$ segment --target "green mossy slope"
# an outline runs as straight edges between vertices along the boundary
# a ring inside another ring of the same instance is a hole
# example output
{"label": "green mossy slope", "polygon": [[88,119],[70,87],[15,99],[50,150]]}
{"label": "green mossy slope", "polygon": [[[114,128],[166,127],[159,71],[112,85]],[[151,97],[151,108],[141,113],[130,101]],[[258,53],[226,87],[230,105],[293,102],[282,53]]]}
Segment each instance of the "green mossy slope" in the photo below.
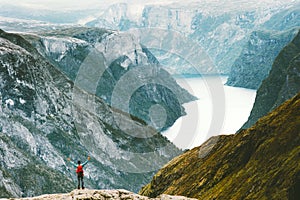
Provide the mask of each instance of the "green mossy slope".
{"label": "green mossy slope", "polygon": [[150,183],[140,190],[140,194],[153,197],[163,194],[182,195],[202,199],[294,199],[300,199],[299,187],[300,179],[300,102],[300,92],[295,97],[289,100],[267,115],[259,120],[255,125],[248,129],[242,131],[238,134],[225,136],[219,136],[216,143],[212,146],[208,154],[202,155],[203,150],[211,140],[216,140],[216,137],[211,139],[201,146],[193,149],[175,158],[155,175]]}

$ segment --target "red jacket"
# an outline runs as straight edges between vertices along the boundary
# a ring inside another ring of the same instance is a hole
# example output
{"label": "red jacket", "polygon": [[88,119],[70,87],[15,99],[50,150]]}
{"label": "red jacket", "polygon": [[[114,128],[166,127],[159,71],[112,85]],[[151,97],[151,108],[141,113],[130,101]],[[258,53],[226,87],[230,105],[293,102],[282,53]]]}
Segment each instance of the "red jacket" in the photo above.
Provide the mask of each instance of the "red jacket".
{"label": "red jacket", "polygon": [[83,166],[82,165],[78,165],[76,171],[77,175],[79,173],[83,173]]}

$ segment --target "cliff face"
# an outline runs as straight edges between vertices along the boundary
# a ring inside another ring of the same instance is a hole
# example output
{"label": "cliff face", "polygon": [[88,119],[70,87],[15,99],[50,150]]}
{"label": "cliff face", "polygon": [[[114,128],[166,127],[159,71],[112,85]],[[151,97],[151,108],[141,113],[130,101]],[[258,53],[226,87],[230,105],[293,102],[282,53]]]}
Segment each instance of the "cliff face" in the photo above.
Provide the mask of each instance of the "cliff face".
{"label": "cliff face", "polygon": [[278,106],[286,100],[292,97],[300,91],[300,63],[299,59],[300,55],[300,33],[299,31],[295,38],[284,48],[282,50],[276,58],[273,64],[270,72],[268,77],[264,80],[258,90],[253,108],[247,122],[244,124],[242,128],[247,128],[254,124],[259,118],[265,115],[272,110]]}
{"label": "cliff face", "polygon": [[259,120],[254,126],[235,135],[221,136],[218,138],[212,138],[204,144],[189,151],[175,158],[166,165],[153,177],[152,181],[141,190],[140,194],[152,197],[157,196],[162,193],[175,195],[182,195],[202,199],[287,199],[294,200],[300,198],[300,194],[298,189],[300,184],[300,167],[299,163],[300,127],[300,92],[295,97],[287,101],[272,112]]}
{"label": "cliff face", "polygon": [[85,176],[86,186],[94,188],[123,188],[135,191],[151,179],[152,173],[181,152],[163,136],[140,120],[110,106],[96,96],[81,89],[38,53],[36,49],[19,35],[6,33],[1,30],[0,37],[0,181],[0,197],[10,197],[33,196],[46,193],[53,193],[70,191],[74,186],[76,181],[75,172],[67,162],[66,158],[85,160],[87,155],[91,155],[91,161],[85,169]]}
{"label": "cliff face", "polygon": [[[159,63],[146,47],[140,44],[138,40],[131,34],[96,28],[77,27],[60,29],[54,31],[42,32],[37,34],[27,34],[23,35],[37,50],[55,66],[63,72],[72,80],[76,83],[81,84],[83,89],[96,95],[112,106],[129,113],[143,120],[159,130],[165,129],[169,127],[180,117],[185,114],[182,104],[196,99],[191,95],[180,87],[167,71],[161,68]],[[154,122],[160,120],[151,120],[149,109],[153,106],[158,104],[163,108],[161,112],[167,112],[167,117],[164,124],[159,126]]]}
{"label": "cliff face", "polygon": [[287,31],[282,32],[264,31],[256,31],[252,33],[248,42],[244,47],[239,57],[235,61],[231,69],[226,85],[245,88],[254,89],[258,89],[264,79],[269,75],[269,71],[271,70],[273,62],[279,53],[286,45],[292,41],[299,31],[299,29],[295,29]]}

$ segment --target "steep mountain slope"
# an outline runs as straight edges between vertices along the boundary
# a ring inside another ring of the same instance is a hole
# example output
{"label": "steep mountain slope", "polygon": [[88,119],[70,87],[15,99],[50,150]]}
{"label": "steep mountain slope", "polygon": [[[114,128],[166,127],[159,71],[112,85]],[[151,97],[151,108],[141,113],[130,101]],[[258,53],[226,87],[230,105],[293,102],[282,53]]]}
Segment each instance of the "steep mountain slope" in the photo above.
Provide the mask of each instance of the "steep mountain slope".
{"label": "steep mountain slope", "polygon": [[235,61],[231,69],[226,85],[245,88],[254,89],[258,89],[262,82],[268,75],[273,63],[275,59],[279,53],[286,45],[292,41],[299,31],[299,29],[293,29],[286,31],[280,32],[262,31],[256,31],[252,33],[248,42],[244,47],[239,57]]}
{"label": "steep mountain slope", "polygon": [[154,197],[162,193],[176,195],[182,195],[202,199],[286,199],[295,200],[300,198],[300,194],[298,189],[300,185],[300,167],[299,162],[300,156],[300,112],[300,92],[295,97],[289,100],[269,114],[259,120],[254,126],[235,135],[221,136],[213,137],[204,144],[189,151],[175,158],[166,165],[153,177],[152,181],[141,190],[139,194]]}
{"label": "steep mountain slope", "polygon": [[263,116],[278,106],[286,100],[297,94],[300,90],[300,32],[298,32],[297,36],[282,50],[276,58],[273,64],[270,72],[268,77],[264,80],[258,90],[253,108],[247,122],[243,126],[242,128],[247,128],[254,124],[261,116]]}
{"label": "steep mountain slope", "polygon": [[[89,65],[93,69],[98,72],[94,73],[94,82],[88,84],[98,86],[93,90],[86,83],[85,86],[88,92],[94,93],[108,103],[113,106],[138,117],[159,130],[168,128],[180,117],[185,114],[182,104],[195,99],[193,96],[179,86],[169,73],[162,69],[155,57],[150,52],[147,48],[139,44],[139,41],[131,34],[96,28],[76,27],[50,31],[36,35],[25,34],[24,37],[34,45],[42,55],[66,74],[71,79],[78,82],[81,76],[92,76],[82,69],[85,65]],[[149,111],[154,105],[160,105],[163,110],[157,112],[164,112],[168,114],[164,124],[159,126],[154,122],[164,120],[154,120]],[[115,91],[121,90],[123,94]],[[95,65],[95,59],[98,60]]]}
{"label": "steep mountain slope", "polygon": [[144,124],[144,122],[104,103],[101,99],[90,93],[83,91],[78,83],[74,83],[41,56],[32,45],[18,35],[6,33],[1,30],[0,35],[0,140],[0,197],[10,197],[33,196],[45,193],[55,193],[68,191],[75,185],[76,179],[74,170],[66,161],[67,157],[84,160],[88,154],[92,157],[91,161],[87,166],[85,173],[86,186],[96,188],[123,188],[135,191],[148,181],[154,172],[169,160],[180,153],[178,149],[152,128]]}

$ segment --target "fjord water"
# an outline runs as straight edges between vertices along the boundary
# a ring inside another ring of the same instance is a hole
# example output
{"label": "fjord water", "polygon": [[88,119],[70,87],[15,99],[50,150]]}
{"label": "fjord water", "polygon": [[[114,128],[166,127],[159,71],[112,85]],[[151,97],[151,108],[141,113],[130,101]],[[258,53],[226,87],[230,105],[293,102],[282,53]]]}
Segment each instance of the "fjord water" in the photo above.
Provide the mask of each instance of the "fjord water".
{"label": "fjord water", "polygon": [[173,126],[162,133],[177,146],[182,149],[189,149],[200,145],[212,136],[223,134],[235,134],[247,120],[252,108],[256,94],[256,90],[228,86],[224,85],[227,79],[227,76],[212,75],[202,76],[198,75],[196,76],[187,76],[175,77],[178,84],[187,90],[192,94],[198,98],[198,100],[187,103],[183,105],[187,114],[176,121]]}

